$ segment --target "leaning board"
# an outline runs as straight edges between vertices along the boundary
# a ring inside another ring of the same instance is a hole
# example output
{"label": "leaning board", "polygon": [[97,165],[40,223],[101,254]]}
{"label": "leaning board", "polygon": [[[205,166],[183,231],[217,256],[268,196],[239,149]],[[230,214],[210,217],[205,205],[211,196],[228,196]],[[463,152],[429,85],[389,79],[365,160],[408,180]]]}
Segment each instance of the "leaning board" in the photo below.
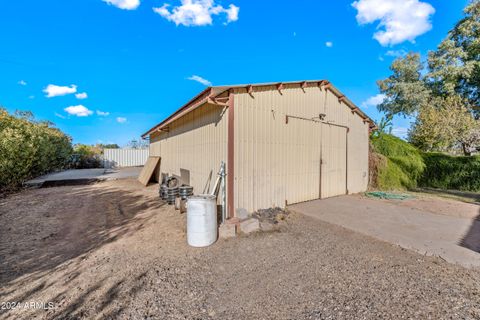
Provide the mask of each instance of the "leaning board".
{"label": "leaning board", "polygon": [[156,156],[149,156],[146,163],[143,168],[138,178],[138,179],[142,184],[146,186],[150,180],[154,172],[160,161],[160,157]]}

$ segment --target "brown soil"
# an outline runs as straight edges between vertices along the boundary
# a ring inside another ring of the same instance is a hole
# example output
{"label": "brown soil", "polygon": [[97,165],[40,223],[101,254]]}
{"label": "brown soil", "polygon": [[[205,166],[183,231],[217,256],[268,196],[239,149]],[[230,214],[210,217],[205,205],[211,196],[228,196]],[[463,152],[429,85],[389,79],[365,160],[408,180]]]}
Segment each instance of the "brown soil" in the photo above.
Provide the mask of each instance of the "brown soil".
{"label": "brown soil", "polygon": [[449,264],[437,258],[425,257],[383,242],[325,223],[292,213],[276,232],[261,233],[219,241],[211,247],[200,249],[188,247],[185,238],[185,217],[159,201],[156,186],[144,188],[134,180],[120,180],[85,186],[58,187],[25,191],[0,200],[0,302],[4,308],[7,302],[53,302],[54,308],[48,310],[20,307],[10,310],[0,310],[0,318],[11,319],[149,319],[358,319],[387,318],[478,319],[480,315],[480,282],[477,270],[469,270]]}

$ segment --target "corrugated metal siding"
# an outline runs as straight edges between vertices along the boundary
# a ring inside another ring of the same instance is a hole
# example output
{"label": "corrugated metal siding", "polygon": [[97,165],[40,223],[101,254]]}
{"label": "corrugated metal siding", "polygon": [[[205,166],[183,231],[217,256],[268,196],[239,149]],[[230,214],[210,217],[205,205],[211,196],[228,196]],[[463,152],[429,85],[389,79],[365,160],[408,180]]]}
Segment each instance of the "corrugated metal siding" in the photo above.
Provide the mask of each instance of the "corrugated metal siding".
{"label": "corrugated metal siding", "polygon": [[105,168],[120,167],[124,167],[143,166],[146,162],[148,158],[149,154],[149,149],[104,149],[104,156],[103,154]]}
{"label": "corrugated metal siding", "polygon": [[151,157],[152,156],[160,156],[161,154],[160,132],[156,132],[150,135],[150,142],[149,147]]}
{"label": "corrugated metal siding", "polygon": [[350,131],[348,135],[348,152],[349,156],[347,160],[348,168],[347,166],[348,176],[347,185],[349,193],[357,193],[366,191],[368,187],[369,167],[369,163],[368,159],[369,155],[369,124],[362,121],[358,116],[353,114],[350,111],[349,120]]}
{"label": "corrugated metal siding", "polygon": [[[330,91],[322,90],[317,86],[310,86],[303,89],[294,85],[286,85],[282,92],[265,88],[256,88],[252,95],[248,94],[245,89],[235,89],[235,207],[253,211],[274,206],[285,207],[285,201],[292,203],[320,198],[318,171],[320,158],[321,133],[320,124],[311,121],[290,118],[287,125],[286,115],[309,119],[317,118],[321,112],[326,114],[325,121],[350,127],[348,138],[348,160],[339,160],[347,162],[348,188],[351,193],[366,190],[367,185],[363,174],[368,172],[368,124],[364,124],[360,116],[355,114]],[[311,178],[304,178],[309,174]]]}
{"label": "corrugated metal siding", "polygon": [[204,105],[170,124],[169,127],[169,132],[163,132],[156,136],[151,135],[151,151],[161,156],[160,170],[162,174],[174,175],[181,178],[183,182],[194,187],[194,193],[199,194],[209,190],[214,183],[220,166],[221,161],[227,162],[227,125],[225,108],[211,105]]}
{"label": "corrugated metal siding", "polygon": [[346,194],[347,186],[347,129],[342,127],[326,124],[321,124],[322,130],[322,139],[321,146],[322,152],[321,187],[321,198],[326,198],[339,195]]}

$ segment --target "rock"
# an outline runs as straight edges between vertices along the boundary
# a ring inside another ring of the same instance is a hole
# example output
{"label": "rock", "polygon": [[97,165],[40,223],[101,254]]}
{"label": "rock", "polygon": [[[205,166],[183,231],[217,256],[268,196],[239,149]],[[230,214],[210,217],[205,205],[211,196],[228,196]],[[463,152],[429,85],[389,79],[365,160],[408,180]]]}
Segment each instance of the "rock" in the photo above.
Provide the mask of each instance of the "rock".
{"label": "rock", "polygon": [[240,208],[236,210],[236,217],[241,220],[243,220],[248,219],[250,215],[248,211],[246,209]]}
{"label": "rock", "polygon": [[269,221],[264,221],[260,222],[260,229],[265,232],[273,231],[275,227],[275,225]]}
{"label": "rock", "polygon": [[227,238],[231,238],[236,236],[236,226],[235,224],[227,223],[223,223],[225,224],[221,224],[219,228],[219,238],[223,238],[223,239]]}
{"label": "rock", "polygon": [[260,225],[259,220],[258,220],[254,218],[250,218],[241,222],[240,223],[240,231],[243,233],[247,234],[261,230],[260,229]]}

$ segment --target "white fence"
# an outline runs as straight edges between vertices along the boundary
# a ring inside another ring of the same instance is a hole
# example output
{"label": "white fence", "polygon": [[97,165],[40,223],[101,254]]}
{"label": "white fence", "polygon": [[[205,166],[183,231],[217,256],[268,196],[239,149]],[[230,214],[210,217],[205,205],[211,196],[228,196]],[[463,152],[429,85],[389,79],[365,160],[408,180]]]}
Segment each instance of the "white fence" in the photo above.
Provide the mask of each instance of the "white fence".
{"label": "white fence", "polygon": [[145,149],[104,149],[104,156],[103,154],[105,168],[122,167],[126,167],[143,166],[146,162],[148,158],[149,154],[149,148]]}

